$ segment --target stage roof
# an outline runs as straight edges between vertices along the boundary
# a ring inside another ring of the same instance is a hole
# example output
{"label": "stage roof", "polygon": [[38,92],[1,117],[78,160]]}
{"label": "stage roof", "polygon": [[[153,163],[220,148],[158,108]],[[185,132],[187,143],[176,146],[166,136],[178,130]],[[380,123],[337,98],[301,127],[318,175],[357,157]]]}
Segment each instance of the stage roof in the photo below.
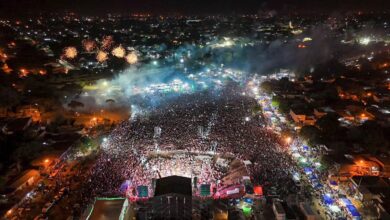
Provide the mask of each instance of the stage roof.
{"label": "stage roof", "polygon": [[190,196],[192,196],[191,181],[191,179],[189,178],[178,176],[170,176],[168,177],[161,178],[156,181],[156,183],[155,196],[159,196],[167,194],[180,194]]}

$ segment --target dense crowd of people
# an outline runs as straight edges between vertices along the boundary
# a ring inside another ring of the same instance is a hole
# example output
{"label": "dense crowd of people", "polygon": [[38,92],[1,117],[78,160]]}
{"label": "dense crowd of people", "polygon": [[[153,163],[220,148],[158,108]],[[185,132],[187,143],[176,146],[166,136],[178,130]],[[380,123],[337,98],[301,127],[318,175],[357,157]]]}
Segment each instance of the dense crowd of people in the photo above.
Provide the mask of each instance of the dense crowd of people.
{"label": "dense crowd of people", "polygon": [[[153,178],[157,178],[172,175],[181,175],[189,177],[197,176],[199,183],[221,181],[229,172],[229,168],[216,163],[218,157],[225,155],[234,155],[233,159],[227,160],[228,164],[234,159],[241,161],[251,161],[246,166],[247,171],[253,183],[263,185],[265,190],[270,189],[276,189],[278,194],[287,193],[295,188],[290,175],[290,168],[291,160],[283,149],[283,145],[276,134],[260,125],[264,123],[261,115],[254,114],[253,107],[257,105],[254,99],[242,95],[240,89],[228,87],[216,94],[210,91],[202,93],[183,95],[160,105],[156,108],[122,123],[114,130],[102,145],[102,150],[94,166],[90,169],[89,178],[83,193],[84,202],[97,196],[111,195],[121,195],[120,185],[126,181],[135,186],[140,185],[150,185]],[[170,152],[165,156],[160,152]]]}

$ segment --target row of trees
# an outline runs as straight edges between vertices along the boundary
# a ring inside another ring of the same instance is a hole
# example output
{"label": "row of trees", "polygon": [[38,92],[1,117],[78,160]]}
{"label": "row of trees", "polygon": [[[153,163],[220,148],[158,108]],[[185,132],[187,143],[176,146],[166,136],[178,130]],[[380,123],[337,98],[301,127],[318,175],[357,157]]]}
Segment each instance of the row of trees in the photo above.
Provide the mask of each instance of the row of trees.
{"label": "row of trees", "polygon": [[338,115],[334,113],[330,113],[317,120],[315,126],[303,126],[299,134],[303,138],[313,145],[324,144],[333,149],[342,152],[347,152],[353,146],[359,146],[369,153],[376,154],[388,151],[390,146],[388,138],[390,133],[384,129],[375,121],[367,121],[359,126],[349,128],[341,127],[338,120]]}
{"label": "row of trees", "polygon": [[[340,126],[338,119],[340,116],[335,113],[330,113],[317,120],[315,126],[305,126],[300,130],[300,135],[312,145],[324,144],[329,147],[341,152],[348,152],[352,147],[356,146],[361,148],[370,153],[375,154],[382,152],[387,152],[390,147],[388,137],[390,137],[390,132],[387,131],[374,121],[368,121],[360,126],[351,127],[349,128]],[[278,108],[283,114],[288,114],[292,107],[298,107],[301,109],[317,107],[327,103],[333,103],[339,100],[339,99],[335,86],[329,86],[322,88],[320,83],[316,92],[307,95],[317,101],[308,106],[307,104],[297,106],[297,101],[293,99],[287,99],[280,96],[273,96],[272,101],[272,105]],[[277,91],[284,93],[290,91],[292,86],[290,81],[290,83],[283,79],[278,81],[277,80],[264,82],[261,86],[263,90],[269,93]]]}

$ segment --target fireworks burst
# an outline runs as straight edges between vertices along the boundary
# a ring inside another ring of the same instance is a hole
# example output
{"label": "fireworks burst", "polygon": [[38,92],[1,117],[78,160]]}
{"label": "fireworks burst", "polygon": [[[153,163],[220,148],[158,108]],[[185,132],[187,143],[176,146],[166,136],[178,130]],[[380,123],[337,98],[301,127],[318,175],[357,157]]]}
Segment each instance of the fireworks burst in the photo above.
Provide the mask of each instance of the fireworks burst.
{"label": "fireworks burst", "polygon": [[77,56],[78,52],[76,48],[74,47],[66,47],[64,50],[64,54],[67,59],[73,59]]}
{"label": "fireworks burst", "polygon": [[97,61],[101,63],[106,61],[108,59],[108,55],[107,53],[103,51],[100,51],[98,52],[96,57]]}
{"label": "fireworks burst", "polygon": [[134,52],[131,52],[125,57],[126,61],[130,64],[134,64],[138,62],[138,57],[136,53],[137,52],[132,51]]}
{"label": "fireworks burst", "polygon": [[87,39],[84,39],[82,42],[84,50],[87,52],[91,52],[96,48],[96,44],[95,41]]}
{"label": "fireworks burst", "polygon": [[102,40],[101,47],[103,50],[107,50],[111,48],[113,44],[114,43],[113,38],[112,36],[104,36]]}
{"label": "fireworks burst", "polygon": [[118,58],[123,58],[125,56],[126,52],[124,48],[120,45],[120,46],[117,47],[112,50],[112,55]]}

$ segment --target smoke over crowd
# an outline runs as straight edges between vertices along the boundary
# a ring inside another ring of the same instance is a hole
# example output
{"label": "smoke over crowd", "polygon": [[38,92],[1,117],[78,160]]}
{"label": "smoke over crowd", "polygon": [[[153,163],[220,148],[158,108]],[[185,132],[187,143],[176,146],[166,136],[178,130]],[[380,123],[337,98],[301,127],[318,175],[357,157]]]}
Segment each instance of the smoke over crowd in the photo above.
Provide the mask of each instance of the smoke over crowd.
{"label": "smoke over crowd", "polygon": [[[339,57],[338,55],[363,49],[356,44],[346,45],[341,43],[340,37],[330,36],[328,27],[322,26],[316,28],[304,35],[293,36],[289,39],[277,39],[267,43],[254,39],[240,37],[236,38],[230,38],[224,37],[208,42],[203,46],[192,44],[185,44],[173,50],[164,59],[160,59],[143,61],[142,55],[138,57],[129,55],[125,59],[130,59],[129,64],[136,58],[140,62],[136,65],[130,65],[124,70],[119,72],[110,80],[99,80],[93,89],[86,89],[77,100],[85,104],[85,110],[95,108],[129,107],[135,103],[140,103],[146,105],[156,106],[161,99],[177,95],[177,93],[159,95],[146,92],[150,87],[167,85],[178,79],[189,84],[197,84],[196,80],[188,79],[189,75],[198,75],[210,70],[217,71],[229,68],[235,71],[241,71],[244,75],[259,74],[259,75],[273,73],[282,69],[287,69],[298,74],[306,74],[317,65]],[[116,55],[124,56],[121,46],[114,49]],[[163,51],[168,49],[163,44],[158,47]],[[206,79],[205,83],[210,89],[210,79]],[[303,38],[310,39],[304,42]]]}

